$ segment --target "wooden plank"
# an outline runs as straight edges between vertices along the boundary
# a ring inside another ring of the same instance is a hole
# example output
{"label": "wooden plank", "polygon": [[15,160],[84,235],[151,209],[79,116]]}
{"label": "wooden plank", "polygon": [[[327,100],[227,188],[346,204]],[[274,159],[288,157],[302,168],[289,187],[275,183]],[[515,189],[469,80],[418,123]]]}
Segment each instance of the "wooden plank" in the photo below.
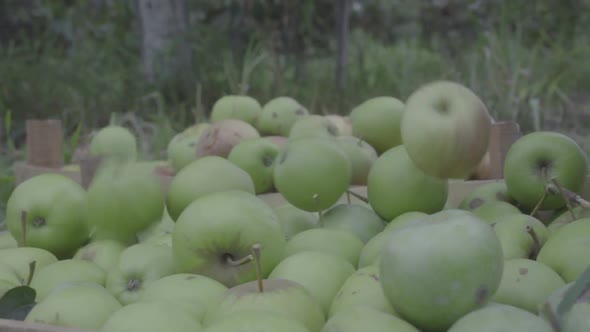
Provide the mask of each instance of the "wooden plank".
{"label": "wooden plank", "polygon": [[29,165],[51,168],[60,168],[64,166],[64,158],[62,149],[63,139],[62,125],[60,120],[50,120],[32,119],[26,121],[26,144],[27,148],[26,155],[26,160]]}
{"label": "wooden plank", "polygon": [[0,332],[93,332],[89,330],[84,330],[72,328],[68,328],[45,324],[36,323],[19,321],[12,320],[0,319]]}
{"label": "wooden plank", "polygon": [[71,170],[60,168],[52,168],[27,164],[24,162],[16,162],[13,167],[15,178],[15,185],[18,185],[23,182],[33,177],[41,174],[50,173],[60,174],[70,178],[79,183],[81,183],[81,175],[79,170]]}
{"label": "wooden plank", "polygon": [[504,163],[507,152],[516,140],[521,137],[520,126],[515,122],[507,121],[505,122],[497,122],[492,125],[490,136],[490,141],[488,150],[490,155],[490,159],[491,179],[504,179]]}

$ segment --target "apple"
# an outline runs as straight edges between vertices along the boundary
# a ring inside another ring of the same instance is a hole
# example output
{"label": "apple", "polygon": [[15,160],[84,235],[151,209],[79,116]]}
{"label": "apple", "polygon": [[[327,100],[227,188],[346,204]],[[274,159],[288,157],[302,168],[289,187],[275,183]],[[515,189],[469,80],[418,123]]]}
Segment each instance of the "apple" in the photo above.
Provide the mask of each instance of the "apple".
{"label": "apple", "polygon": [[258,117],[262,110],[262,107],[258,101],[251,96],[243,95],[227,95],[220,98],[213,104],[210,115],[210,119],[212,123],[216,123],[226,119],[236,119],[244,121],[252,125],[254,125]]}
{"label": "apple", "polygon": [[97,131],[92,137],[88,149],[90,156],[121,161],[133,161],[137,159],[138,153],[137,141],[135,135],[128,129],[124,127],[116,125],[109,125]]}
{"label": "apple", "polygon": [[305,138],[290,142],[280,153],[275,160],[274,173],[274,181],[277,191],[291,204],[303,210],[314,212],[324,210],[335,204],[342,196],[349,186],[352,174],[351,163],[347,156],[332,140],[319,138]]}
{"label": "apple", "polygon": [[471,212],[486,222],[491,223],[498,219],[509,216],[514,215],[520,215],[523,213],[516,207],[508,203],[501,201],[491,201],[485,203],[474,209]]}
{"label": "apple", "polygon": [[205,331],[198,319],[180,308],[180,304],[176,303],[151,301],[152,302],[142,302],[129,304],[124,306],[112,314],[101,328],[99,332],[160,332],[164,331],[185,332],[200,332]]}
{"label": "apple", "polygon": [[337,136],[336,142],[350,159],[352,168],[351,185],[359,185],[366,186],[368,174],[372,166],[378,157],[376,150],[366,142],[361,139],[351,136]]}
{"label": "apple", "polygon": [[564,226],[576,220],[590,217],[590,209],[585,208],[580,206],[575,206],[572,210],[575,216],[575,220],[567,209],[559,215],[552,221],[548,224],[548,229],[550,236],[554,234]]}
{"label": "apple", "polygon": [[501,181],[496,182],[492,182],[480,185],[469,192],[462,200],[458,207],[461,209],[472,210],[488,202],[495,201],[499,201],[513,204],[517,203],[510,196],[505,182]]}
{"label": "apple", "polygon": [[337,313],[328,320],[321,332],[355,332],[369,329],[372,332],[421,332],[416,328],[404,320],[390,314],[368,307],[351,307]]}
{"label": "apple", "polygon": [[288,138],[291,141],[303,138],[315,137],[326,138],[334,138],[340,135],[339,129],[328,119],[323,116],[313,114],[315,115],[309,115],[302,117],[295,122],[291,128]]}
{"label": "apple", "polygon": [[566,283],[576,280],[590,264],[590,255],[586,254],[590,251],[590,243],[587,238],[590,238],[590,218],[582,218],[564,226],[557,232],[550,236],[541,249],[537,257],[537,261],[545,264],[554,270],[563,278]]}
{"label": "apple", "polygon": [[2,298],[7,291],[22,284],[23,282],[19,277],[16,271],[13,267],[9,265],[4,263],[0,263],[0,298]]}
{"label": "apple", "polygon": [[[561,318],[561,331],[568,332],[586,331],[590,330],[590,321],[588,318],[590,315],[590,288],[587,288],[578,298],[570,309],[565,312]],[[567,291],[573,286],[574,282],[570,282],[551,293],[543,304],[539,306],[539,315],[550,323],[554,318],[547,313],[546,308],[550,309],[553,315],[557,314],[558,307]]]}
{"label": "apple", "polygon": [[37,271],[51,264],[58,262],[58,258],[50,252],[46,250],[32,247],[17,247],[19,248],[1,249],[0,252],[0,264],[4,264],[8,265],[14,269],[22,283],[26,281],[30,274],[30,265],[34,260],[35,264],[35,268]]}
{"label": "apple", "polygon": [[446,179],[467,179],[476,168],[488,150],[491,128],[491,118],[486,107],[479,97],[468,88],[458,83],[447,81],[435,81],[422,86],[412,93],[407,99],[401,122],[401,137],[408,154],[417,167],[425,173],[435,177]]}
{"label": "apple", "polygon": [[166,208],[170,216],[173,220],[177,220],[179,216],[188,205],[196,199],[207,194],[231,189],[240,190],[255,194],[255,185],[248,173],[226,159],[216,156],[210,156],[201,158],[182,169],[172,180],[170,184],[166,200]]}
{"label": "apple", "polygon": [[538,253],[540,249],[545,243],[548,237],[548,231],[546,226],[537,219],[531,216],[522,214],[511,214],[494,221],[493,226],[495,232],[502,245],[503,254],[505,259],[527,258],[534,259]]}
{"label": "apple", "polygon": [[503,273],[499,288],[492,297],[492,301],[498,303],[511,305],[531,312],[536,314],[539,307],[551,293],[565,285],[563,279],[554,271],[544,264],[536,261],[524,258],[519,258],[515,259],[505,260]]}
{"label": "apple", "polygon": [[469,177],[469,179],[476,180],[486,180],[490,179],[492,175],[492,171],[491,160],[490,152],[488,151],[483,157],[476,168],[475,169]]}
{"label": "apple", "polygon": [[281,224],[273,209],[262,200],[253,194],[238,190],[229,190],[203,196],[192,202],[179,216],[172,234],[172,240],[173,250],[177,271],[181,273],[194,273],[209,277],[229,287],[256,279],[257,275],[254,263],[249,263],[253,245],[259,244],[266,254],[261,263],[261,274],[266,277],[283,256],[286,242]]}
{"label": "apple", "polygon": [[90,242],[95,242],[107,240],[118,242],[126,246],[129,246],[138,243],[138,233],[124,233],[117,230],[107,229],[100,227],[93,226],[90,235]]}
{"label": "apple", "polygon": [[321,219],[321,227],[329,229],[341,229],[350,231],[354,234],[364,243],[368,242],[371,238],[383,230],[385,226],[385,222],[370,208],[363,205],[355,204],[337,204],[325,212]]}
{"label": "apple", "polygon": [[229,320],[243,312],[262,311],[268,316],[284,317],[303,324],[309,332],[319,332],[325,323],[325,316],[320,305],[310,293],[300,283],[282,279],[269,279],[261,281],[264,289],[260,292],[260,285],[258,281],[247,282],[230,288],[219,300],[211,303],[203,321],[203,325],[208,328]]}
{"label": "apple", "polygon": [[393,315],[397,315],[385,295],[379,279],[379,269],[378,265],[370,265],[359,269],[349,276],[336,294],[331,304],[328,317],[331,317],[350,308],[359,307],[369,308]]}
{"label": "apple", "polygon": [[278,135],[288,137],[292,126],[299,119],[309,115],[309,111],[292,97],[284,96],[279,96],[269,101],[264,105],[255,125],[262,135]]}
{"label": "apple", "polygon": [[85,192],[81,185],[66,176],[55,173],[45,173],[33,177],[21,183],[14,189],[9,198],[6,206],[7,226],[14,239],[21,240],[23,236],[23,213],[26,213],[26,246],[48,250],[59,258],[69,257],[89,238],[89,229],[87,223],[87,205]]}
{"label": "apple", "polygon": [[287,315],[280,315],[275,312],[267,310],[245,310],[234,313],[220,321],[219,321],[206,328],[206,332],[275,332],[279,331],[284,332],[310,332],[301,321],[297,321]]}
{"label": "apple", "polygon": [[3,249],[14,248],[18,247],[18,243],[16,240],[9,231],[1,231],[0,234],[0,250]]}
{"label": "apple", "polygon": [[386,296],[397,313],[403,318],[420,329],[434,332],[445,331],[458,319],[470,312],[488,303],[499,286],[503,270],[503,256],[501,244],[492,228],[489,224],[469,212],[461,210],[445,210],[428,216],[413,225],[409,225],[392,232],[383,249],[380,264],[380,279]]}
{"label": "apple", "polygon": [[513,306],[501,304],[497,304],[492,306],[487,306],[470,312],[461,317],[449,328],[447,332],[471,332],[475,331],[480,332],[517,331],[553,332],[551,326],[541,318],[525,310]]}
{"label": "apple", "polygon": [[292,237],[301,232],[310,229],[319,227],[319,219],[317,214],[300,209],[288,203],[283,204],[283,205],[273,208],[282,226],[285,236],[286,241],[289,241]]}
{"label": "apple", "polygon": [[[530,133],[520,138],[512,144],[505,157],[504,170],[505,181],[510,195],[521,204],[529,208],[535,207],[541,200],[546,190],[546,185],[555,179],[560,186],[574,192],[581,190],[588,172],[588,164],[586,155],[579,145],[570,138],[560,133],[543,131]],[[559,194],[549,192],[539,205],[540,210],[558,209],[564,206],[565,202]]]}
{"label": "apple", "polygon": [[256,195],[272,191],[274,187],[273,177],[274,161],[281,150],[277,145],[266,139],[262,138],[252,138],[240,142],[233,148],[227,158],[231,162],[249,174],[254,183]]}
{"label": "apple", "polygon": [[286,243],[284,258],[301,252],[312,251],[327,253],[335,255],[347,261],[355,267],[358,265],[359,256],[363,246],[363,242],[353,233],[347,230],[335,228],[314,228],[300,232],[295,235]]}
{"label": "apple", "polygon": [[262,136],[262,138],[271,142],[276,145],[279,149],[281,149],[285,147],[289,141],[288,137],[282,136],[273,135],[275,136],[270,135],[272,136]]}
{"label": "apple", "polygon": [[100,285],[92,284],[73,284],[55,291],[50,294],[43,300],[36,304],[25,318],[25,322],[33,322],[65,327],[75,328],[98,331],[111,315],[122,307],[115,297]]}
{"label": "apple", "polygon": [[90,243],[80,248],[73,257],[74,260],[83,260],[93,262],[107,272],[117,265],[118,260],[122,252],[126,249],[125,245],[117,241],[111,240],[99,240]]}
{"label": "apple", "polygon": [[404,111],[404,103],[398,99],[388,96],[380,96],[366,100],[352,109],[350,113],[350,118],[352,125],[353,135],[367,142],[380,154],[402,143],[400,128],[402,116]]}
{"label": "apple", "polygon": [[367,183],[367,192],[369,203],[378,215],[385,220],[391,220],[404,213],[412,211],[416,212],[433,213],[442,210],[447,200],[448,192],[448,181],[427,175],[417,168],[408,155],[406,149],[402,144],[383,153],[375,162],[369,172]]}
{"label": "apple", "polygon": [[160,235],[171,234],[175,224],[174,220],[170,216],[165,207],[164,212],[159,222],[153,224],[148,228],[142,232],[137,234],[137,238],[139,242],[144,242],[150,239],[150,238],[159,237]]}
{"label": "apple", "polygon": [[409,211],[411,212],[406,212],[396,217],[392,220],[386,225],[384,230],[388,231],[393,230],[406,225],[414,221],[422,218],[428,216],[428,214],[423,212],[415,211]]}
{"label": "apple", "polygon": [[82,281],[87,282],[92,282],[101,285],[105,285],[105,271],[93,262],[70,259],[64,259],[56,262],[36,270],[33,277],[30,285],[36,292],[36,298],[39,302],[46,298],[49,293],[57,287],[63,284]]}
{"label": "apple", "polygon": [[153,282],[147,286],[138,301],[170,301],[183,304],[193,317],[197,317],[200,321],[203,319],[209,304],[214,302],[222,296],[227,289],[224,285],[210,278],[201,275],[180,273],[167,276]]}
{"label": "apple", "polygon": [[360,269],[372,265],[380,263],[381,257],[382,252],[385,245],[389,238],[391,231],[387,230],[384,230],[372,238],[365,244],[361,250],[357,266]]}
{"label": "apple", "polygon": [[175,172],[178,172],[187,165],[196,160],[196,146],[204,130],[211,125],[208,123],[199,123],[194,125],[175,135],[170,141],[167,147],[167,152],[168,160]]}
{"label": "apple", "polygon": [[175,269],[172,252],[169,246],[141,243],[126,248],[120,255],[116,266],[109,270],[106,279],[105,287],[124,305],[137,302],[145,290],[152,283],[161,278],[175,273]]}
{"label": "apple", "polygon": [[341,135],[353,136],[352,122],[350,116],[345,116],[334,114],[328,114],[323,116],[330,121],[333,125],[337,127],[340,134]]}
{"label": "apple", "polygon": [[225,158],[228,156],[233,147],[245,139],[256,138],[260,137],[260,135],[254,126],[246,122],[235,119],[225,119],[211,125],[204,130],[197,143],[195,153],[197,159],[207,156],[217,156]]}

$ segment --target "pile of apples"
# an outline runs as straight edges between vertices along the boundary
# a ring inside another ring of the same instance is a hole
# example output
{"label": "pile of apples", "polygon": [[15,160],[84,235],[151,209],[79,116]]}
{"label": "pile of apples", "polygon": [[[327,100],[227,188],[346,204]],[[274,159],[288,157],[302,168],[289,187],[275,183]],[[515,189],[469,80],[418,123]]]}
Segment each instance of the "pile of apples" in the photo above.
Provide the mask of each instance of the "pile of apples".
{"label": "pile of apples", "polygon": [[[448,203],[449,181],[470,179],[489,162],[488,148],[492,119],[485,105],[471,90],[455,82],[435,81],[418,88],[405,102],[387,96],[371,98],[356,107],[346,116],[313,114],[291,97],[281,96],[262,104],[248,96],[224,96],[215,103],[208,122],[199,123],[177,134],[168,145],[168,161],[138,161],[135,136],[124,127],[105,126],[92,139],[89,152],[103,161],[87,190],[73,180],[57,174],[41,174],[18,185],[7,203],[7,232],[0,237],[0,317],[105,332],[197,331],[218,332],[354,332],[363,330],[407,332],[590,331],[590,204],[579,196],[588,175],[588,158],[576,143],[558,132],[534,132],[521,137],[510,148],[504,164],[505,181],[487,183],[470,192],[457,208]],[[275,207],[266,200],[274,194],[285,200]],[[366,197],[350,189],[356,186],[366,187]]]}

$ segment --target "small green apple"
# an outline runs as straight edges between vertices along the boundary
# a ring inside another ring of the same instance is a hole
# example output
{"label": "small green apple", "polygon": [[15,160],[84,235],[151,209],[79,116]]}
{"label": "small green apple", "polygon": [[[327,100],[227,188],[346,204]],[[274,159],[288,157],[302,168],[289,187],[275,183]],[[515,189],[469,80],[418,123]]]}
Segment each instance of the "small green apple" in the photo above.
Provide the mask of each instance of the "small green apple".
{"label": "small green apple", "polygon": [[135,135],[128,129],[124,127],[115,125],[110,125],[102,128],[92,136],[89,146],[89,152],[90,156],[121,161],[136,160],[138,155],[137,141]]}
{"label": "small green apple", "polygon": [[233,119],[226,119],[218,122],[214,123],[205,129],[196,144],[195,155],[197,159],[207,156],[218,156],[226,159],[232,149],[243,140],[260,137],[260,135],[256,128],[250,124],[241,120]]}
{"label": "small green apple", "polygon": [[285,235],[285,239],[288,241],[294,236],[299,233],[306,230],[319,227],[319,219],[317,214],[300,209],[288,203],[283,204],[283,205],[273,208],[274,212],[276,213],[281,224]]}
{"label": "small green apple", "polygon": [[294,99],[292,97],[284,96],[279,96],[269,101],[264,105],[255,125],[262,135],[278,135],[288,137],[292,126],[299,119],[308,115],[309,115],[309,111]]}
{"label": "small green apple", "polygon": [[272,191],[274,187],[273,177],[274,161],[280,151],[279,146],[264,138],[252,138],[240,142],[232,149],[227,158],[231,162],[249,174],[253,181],[256,194],[260,194]]}
{"label": "small green apple", "polygon": [[117,263],[121,254],[126,248],[126,246],[120,242],[112,240],[99,240],[90,243],[80,248],[72,258],[76,260],[83,260],[93,262],[107,272],[117,265]]}
{"label": "small green apple", "polygon": [[354,332],[366,330],[373,332],[420,332],[418,329],[406,321],[393,315],[372,308],[362,307],[355,307],[347,308],[337,313],[328,320],[322,330],[322,332]]}
{"label": "small green apple", "polygon": [[491,223],[501,218],[513,215],[520,215],[523,213],[516,207],[506,202],[500,201],[491,201],[483,204],[476,208],[471,210],[471,212],[486,222]]}
{"label": "small green apple", "polygon": [[522,331],[549,332],[553,332],[551,326],[541,318],[525,310],[513,306],[502,304],[496,304],[491,306],[487,306],[470,312],[461,317],[449,328],[447,332],[475,332]]}
{"label": "small green apple", "polygon": [[67,283],[83,281],[84,282],[92,282],[104,287],[106,274],[104,270],[94,263],[88,261],[69,259],[65,259],[46,266],[40,269],[35,272],[30,285],[36,292],[36,300],[41,301],[47,297],[55,288]]}
{"label": "small green apple", "polygon": [[378,155],[375,149],[364,140],[351,136],[337,136],[336,142],[350,159],[352,168],[351,185],[366,185],[368,174],[372,166],[377,159]]}
{"label": "small green apple", "polygon": [[58,258],[50,252],[46,250],[32,247],[17,247],[19,248],[1,249],[0,252],[0,264],[5,264],[11,266],[16,272],[22,284],[28,279],[30,273],[30,265],[34,260],[35,264],[35,270],[37,271],[51,264],[58,262]]}
{"label": "small green apple", "polygon": [[404,110],[404,105],[402,101],[393,97],[387,96],[380,96],[366,100],[352,109],[350,113],[350,117],[352,125],[353,135],[362,139],[372,146],[379,155],[393,147],[402,144],[400,128],[401,121]]}
{"label": "small green apple", "polygon": [[205,329],[208,332],[278,332],[310,332],[301,321],[297,321],[287,315],[279,314],[275,312],[267,310],[245,310],[234,313],[220,321],[218,321]]}
{"label": "small green apple", "polygon": [[335,138],[341,135],[337,127],[328,119],[323,116],[313,114],[315,115],[309,115],[302,117],[295,122],[294,123],[289,133],[289,140],[291,141],[303,138],[315,137],[328,138]]}
{"label": "small green apple", "polygon": [[385,222],[370,208],[363,205],[355,204],[337,204],[325,212],[321,219],[321,226],[324,228],[342,229],[347,230],[353,233],[364,243],[368,242],[371,238],[383,230],[385,226]]}
{"label": "small green apple", "polygon": [[499,201],[514,204],[517,202],[510,196],[505,182],[501,181],[496,182],[492,182],[480,185],[469,192],[462,200],[458,207],[461,209],[472,210],[488,202]]}
{"label": "small green apple", "polygon": [[178,172],[187,165],[196,160],[196,146],[204,130],[211,125],[208,123],[199,123],[193,126],[192,126],[177,134],[171,139],[167,147],[167,152],[168,160],[175,172]]}
{"label": "small green apple", "polygon": [[522,214],[514,214],[505,216],[493,221],[493,226],[497,236],[501,243],[504,259],[529,258],[534,259],[548,238],[548,231],[545,225],[537,219],[531,216]]}
{"label": "small green apple", "polygon": [[227,95],[221,97],[213,104],[210,115],[211,122],[214,123],[227,119],[236,119],[244,121],[252,125],[254,125],[258,118],[262,110],[262,107],[258,101],[251,96],[243,95]]}
{"label": "small green apple", "polygon": [[354,266],[358,265],[359,256],[363,246],[363,242],[353,233],[345,229],[331,228],[312,228],[299,233],[294,236],[286,243],[284,258],[305,251],[314,251],[332,254],[343,258]]}

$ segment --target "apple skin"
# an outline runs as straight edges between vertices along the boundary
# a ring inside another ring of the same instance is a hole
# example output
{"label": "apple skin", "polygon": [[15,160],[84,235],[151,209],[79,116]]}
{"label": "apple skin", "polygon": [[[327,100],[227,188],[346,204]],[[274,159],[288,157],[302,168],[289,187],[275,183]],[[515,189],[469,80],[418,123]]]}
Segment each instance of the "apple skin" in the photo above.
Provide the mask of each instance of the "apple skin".
{"label": "apple skin", "polygon": [[321,305],[325,316],[329,312],[332,301],[344,282],[355,272],[355,267],[347,261],[339,256],[321,252],[307,251],[294,254],[284,259],[273,269],[268,278],[271,279],[284,279],[293,281],[302,285]]}
{"label": "apple skin", "polygon": [[14,248],[18,247],[18,243],[16,240],[9,231],[1,231],[0,234],[0,249],[3,249]]}
{"label": "apple skin", "polygon": [[403,143],[411,159],[423,172],[432,176],[444,179],[467,179],[478,165],[488,150],[491,128],[491,118],[486,107],[477,95],[468,88],[458,83],[447,81],[434,81],[419,88],[410,95],[407,99],[401,123],[401,135]]}
{"label": "apple skin", "polygon": [[352,171],[351,180],[351,185],[366,185],[368,174],[372,166],[378,157],[376,150],[366,142],[358,138],[351,136],[338,136],[335,141],[347,155],[351,162]]}
{"label": "apple skin", "polygon": [[364,307],[373,309],[393,315],[397,315],[395,311],[385,296],[379,278],[379,269],[378,265],[370,265],[359,269],[349,276],[336,294],[330,306],[328,317],[331,317],[349,308],[360,307]]}
{"label": "apple skin", "polygon": [[469,312],[488,303],[499,286],[502,275],[504,261],[501,245],[492,228],[489,224],[468,212],[460,210],[447,210],[430,215],[418,223],[398,229],[391,234],[383,249],[380,264],[380,279],[386,296],[398,314],[417,328],[433,332],[446,331],[455,321]]}
{"label": "apple skin", "polygon": [[185,208],[196,199],[204,195],[215,192],[236,189],[255,194],[255,186],[253,181],[248,173],[226,159],[216,156],[209,156],[201,158],[182,169],[173,179],[170,185],[166,200],[166,208],[171,218],[176,221]]}
{"label": "apple skin", "polygon": [[273,209],[282,225],[286,241],[289,241],[292,237],[301,232],[310,229],[319,227],[319,219],[317,214],[299,209],[289,203],[273,208]]}
{"label": "apple skin", "polygon": [[387,224],[384,230],[388,231],[397,229],[398,228],[406,225],[409,223],[413,222],[413,220],[420,219],[424,217],[428,216],[428,214],[423,212],[414,211],[410,211],[402,214],[396,217]]}
{"label": "apple skin", "polygon": [[262,138],[267,140],[271,142],[276,145],[279,149],[281,149],[285,147],[289,141],[288,137],[275,135],[273,136],[262,136]]}
{"label": "apple skin", "polygon": [[208,123],[199,123],[190,127],[175,135],[170,141],[167,147],[167,152],[168,160],[175,172],[178,172],[187,165],[196,160],[196,146],[204,130],[211,125]]}
{"label": "apple skin", "polygon": [[442,210],[447,200],[448,194],[448,181],[427,175],[417,168],[410,158],[404,146],[400,145],[393,148],[382,154],[374,163],[368,175],[367,188],[367,193],[370,205],[383,220],[391,220],[404,213],[412,211],[416,212],[433,213]]}
{"label": "apple skin", "polygon": [[346,154],[331,139],[313,138],[303,138],[289,143],[279,154],[275,160],[274,173],[273,177],[276,189],[291,204],[303,210],[315,212],[327,209],[336,203],[348,188],[351,181],[352,170],[351,163]]}
{"label": "apple skin", "polygon": [[501,201],[491,201],[485,203],[474,209],[471,212],[486,222],[491,223],[498,219],[509,216],[514,215],[520,215],[523,213],[516,207],[508,203]]}
{"label": "apple skin", "polygon": [[81,248],[77,251],[73,258],[75,260],[83,260],[93,262],[107,272],[117,265],[118,260],[122,252],[126,249],[125,245],[117,241],[111,240],[101,240],[92,242]]}
{"label": "apple skin", "polygon": [[530,258],[534,258],[538,252],[536,252],[535,243],[531,234],[527,231],[527,227],[532,227],[541,247],[542,247],[549,237],[547,227],[537,219],[531,216],[522,214],[515,214],[502,217],[494,221],[492,225],[497,236],[501,243],[503,254],[505,259]]}
{"label": "apple skin", "polygon": [[242,141],[235,146],[228,155],[227,159],[234,164],[249,174],[253,181],[255,188],[255,193],[260,194],[269,192],[274,189],[273,175],[274,165],[274,161],[280,151],[279,147],[275,144],[268,140],[263,138],[255,138]]}
{"label": "apple skin", "polygon": [[225,119],[211,125],[204,130],[196,145],[195,151],[195,155],[197,159],[208,156],[218,156],[226,159],[232,149],[243,140],[260,137],[259,133],[254,126],[246,122],[235,119]]}
{"label": "apple skin", "polygon": [[332,254],[343,258],[354,266],[358,265],[359,256],[363,246],[363,242],[353,233],[347,230],[330,228],[313,228],[299,233],[292,237],[286,244],[284,258],[301,252],[310,251],[314,251]]}
{"label": "apple skin", "polygon": [[252,125],[257,121],[258,117],[262,110],[262,107],[258,101],[251,96],[243,95],[227,95],[218,99],[213,105],[211,110],[210,119],[213,124],[226,119],[236,119],[244,121]]}
{"label": "apple skin", "polygon": [[146,288],[139,299],[140,302],[151,301],[170,301],[183,304],[193,317],[197,317],[200,321],[204,318],[208,305],[218,300],[224,293],[228,289],[224,285],[210,278],[201,275],[180,273],[166,276],[151,283]]}
{"label": "apple skin", "polygon": [[247,192],[236,190],[231,190],[203,196],[192,202],[183,212],[178,219],[172,234],[172,240],[175,264],[178,272],[200,274],[211,278],[228,287],[257,279],[253,261],[236,267],[229,263],[227,259],[239,260],[251,254],[253,244],[260,244],[262,248],[261,271],[263,278],[267,276],[283,256],[286,242],[281,224],[272,208],[261,199]]}
{"label": "apple skin", "polygon": [[561,215],[557,216],[554,220],[550,222],[548,226],[549,236],[551,236],[554,234],[564,226],[578,219],[586,218],[590,217],[590,210],[582,207],[578,206],[573,208],[573,211],[575,215],[576,219],[573,218],[568,210],[564,211]]}
{"label": "apple skin", "polygon": [[330,121],[333,125],[337,127],[340,134],[343,135],[353,136],[352,122],[350,118],[350,116],[345,116],[334,114],[328,114],[323,116]]}
{"label": "apple skin", "polygon": [[384,230],[372,238],[365,244],[361,250],[357,266],[359,270],[360,269],[372,265],[379,265],[381,258],[382,251],[384,247],[387,242],[391,232],[390,230]]}
{"label": "apple skin", "polygon": [[204,330],[201,324],[196,317],[191,316],[188,312],[182,310],[179,304],[172,302],[162,302],[153,301],[133,303],[124,306],[111,315],[99,331],[102,332],[160,332],[164,331],[185,332],[203,332]]}
{"label": "apple skin", "polygon": [[543,263],[551,268],[559,274],[567,284],[577,279],[590,264],[590,255],[586,254],[590,251],[590,243],[587,238],[590,238],[590,218],[582,218],[564,226],[557,232],[550,236],[541,249],[537,257],[537,261]]}
{"label": "apple skin", "polygon": [[41,301],[47,297],[55,288],[67,283],[78,282],[93,282],[104,287],[106,274],[104,270],[94,263],[82,260],[66,259],[54,263],[37,270],[34,274],[30,287],[36,290],[36,301]]}
{"label": "apple skin", "polygon": [[[590,330],[590,321],[588,318],[590,315],[590,289],[587,288],[570,309],[563,314],[562,319],[562,332],[571,332],[586,331]],[[556,290],[547,297],[545,302],[538,307],[539,315],[544,318],[547,322],[551,322],[552,317],[548,317],[547,313],[545,310],[545,305],[548,305],[552,312],[556,313],[560,302],[562,301],[566,291],[567,291],[573,286],[574,282],[570,282]]]}
{"label": "apple skin", "polygon": [[303,106],[291,97],[285,96],[279,96],[269,101],[264,105],[256,123],[256,127],[261,134],[269,136],[271,135],[275,135],[288,137],[292,126],[299,119],[309,115],[309,111]]}
{"label": "apple skin", "polygon": [[285,315],[280,315],[275,312],[267,310],[254,310],[246,310],[233,313],[224,319],[213,324],[206,329],[207,332],[278,332],[310,332],[302,323],[291,318]]}
{"label": "apple skin", "polygon": [[25,322],[32,322],[48,324],[58,326],[98,331],[111,315],[122,307],[115,297],[100,285],[94,284],[82,284],[78,285],[74,284],[55,291],[34,306],[25,319]]}
{"label": "apple skin", "polygon": [[[506,155],[504,166],[504,177],[510,195],[520,203],[529,208],[533,208],[540,200],[544,192],[549,179],[555,178],[561,186],[577,193],[581,190],[588,172],[588,162],[584,151],[570,138],[562,134],[554,132],[533,132],[520,138],[511,146]],[[558,194],[549,194],[540,206],[540,210],[546,210],[559,209],[565,205],[563,198]]]}
{"label": "apple skin", "polygon": [[553,329],[541,318],[525,310],[513,306],[501,304],[494,305],[485,307],[471,312],[458,319],[447,332],[471,332],[475,331],[480,332],[517,331],[553,332]]}
{"label": "apple skin", "polygon": [[330,120],[325,118],[324,116],[314,114],[312,115],[308,115],[297,120],[293,125],[289,133],[289,140],[292,141],[303,138],[315,137],[324,138],[335,138],[341,135],[340,134],[339,130]]}
{"label": "apple skin", "polygon": [[371,238],[380,232],[385,228],[385,223],[371,208],[358,204],[337,204],[324,213],[321,220],[321,227],[329,229],[341,229],[350,231],[354,234],[364,243],[368,242]]}
{"label": "apple skin", "polygon": [[374,147],[379,155],[383,153],[391,148],[402,144],[401,135],[401,121],[404,110],[404,103],[398,99],[388,96],[380,96],[366,100],[352,109],[350,113],[350,118],[352,125],[353,135],[362,139]]}
{"label": "apple skin", "polygon": [[88,209],[86,194],[82,186],[73,180],[63,175],[51,173],[45,173],[26,180],[15,188],[7,201],[6,222],[8,229],[15,239],[22,239],[22,225],[21,220],[22,212],[26,210],[26,246],[48,250],[59,258],[71,257],[75,252],[89,237],[89,228],[87,223]]}
{"label": "apple skin", "polygon": [[418,329],[407,322],[395,316],[367,307],[351,307],[337,313],[327,321],[321,332],[355,332],[364,330],[369,328],[371,332],[420,332]]}
{"label": "apple skin", "polygon": [[492,297],[492,301],[498,303],[512,305],[530,312],[536,314],[539,307],[551,293],[565,285],[563,279],[554,271],[543,263],[528,259],[511,259],[505,261],[502,279],[499,288]]}
{"label": "apple skin", "polygon": [[115,125],[110,125],[100,129],[99,131],[95,133],[91,139],[89,146],[89,152],[90,156],[121,161],[133,161],[137,159],[138,155],[137,141],[135,135],[128,129],[124,127]]}
{"label": "apple skin", "polygon": [[38,271],[43,268],[54,263],[58,262],[58,258],[50,252],[46,250],[32,247],[19,247],[17,248],[4,249],[0,250],[0,264],[5,264],[11,266],[16,272],[22,284],[26,281],[30,273],[30,263],[35,261],[35,270]]}
{"label": "apple skin", "polygon": [[268,279],[263,281],[264,292],[259,292],[257,281],[248,282],[231,288],[217,301],[211,303],[202,324],[207,328],[231,319],[242,312],[263,311],[268,315],[288,318],[305,325],[309,332],[319,332],[325,323],[325,316],[320,305],[302,285],[289,280],[279,279]]}
{"label": "apple skin", "polygon": [[472,210],[488,202],[497,201],[507,202],[514,205],[517,202],[509,195],[506,183],[502,181],[487,183],[477,187],[465,196],[458,207],[465,210]]}

